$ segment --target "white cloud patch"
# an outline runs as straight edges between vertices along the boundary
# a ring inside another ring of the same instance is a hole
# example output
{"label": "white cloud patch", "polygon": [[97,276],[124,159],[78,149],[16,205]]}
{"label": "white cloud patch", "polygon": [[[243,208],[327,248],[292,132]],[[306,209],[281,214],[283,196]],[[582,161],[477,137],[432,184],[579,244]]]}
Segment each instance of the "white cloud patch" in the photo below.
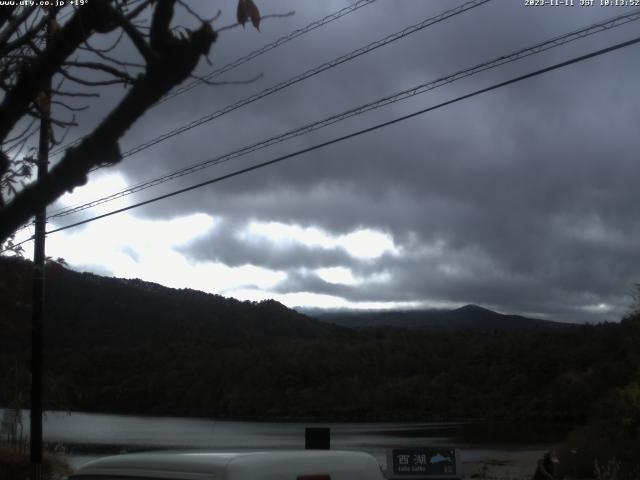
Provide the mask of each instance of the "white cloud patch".
{"label": "white cloud patch", "polygon": [[182,257],[172,249],[211,230],[214,224],[213,218],[204,214],[193,214],[165,221],[144,220],[126,214],[112,216],[109,221],[98,221],[91,223],[80,229],[73,229],[50,235],[47,240],[47,249],[50,255],[63,257],[71,264],[94,264],[97,256],[117,276],[141,276],[157,282],[157,276],[168,277],[172,268],[179,265]]}
{"label": "white cloud patch", "polygon": [[368,284],[377,283],[375,284],[387,283],[391,281],[391,275],[387,272],[380,272],[365,276],[355,276],[350,268],[343,267],[329,267],[317,269],[314,272],[319,278],[328,283],[351,286],[363,286]]}
{"label": "white cloud patch", "polygon": [[123,189],[128,186],[126,181],[123,175],[118,173],[111,173],[111,174],[99,176],[92,178],[90,182],[82,186],[76,188],[71,192],[65,193],[58,201],[66,206],[74,204],[90,202],[99,197],[110,194]]}
{"label": "white cloud patch", "polygon": [[114,277],[137,278],[177,288],[190,288],[235,296],[235,289],[249,287],[262,289],[272,287],[286,278],[286,274],[251,265],[231,267],[215,262],[191,262],[175,249],[180,246],[210,232],[216,228],[216,221],[211,216],[199,213],[162,221],[143,220],[129,215],[116,215],[108,222],[96,221],[79,230],[70,230],[51,235],[47,241],[47,253],[54,257],[62,257],[71,265],[93,265],[98,257],[101,264],[107,265]]}
{"label": "white cloud patch", "polygon": [[599,303],[597,304],[593,304],[585,305],[581,308],[585,311],[589,313],[607,313],[611,312],[614,308],[613,306],[606,303]]}
{"label": "white cloud patch", "polygon": [[317,269],[315,273],[319,277],[326,282],[335,284],[354,285],[358,284],[360,282],[353,275],[350,269],[343,267],[330,267],[326,268]]}
{"label": "white cloud patch", "polygon": [[276,294],[264,298],[272,298],[286,305],[302,307],[315,307],[331,309],[381,310],[408,309],[425,307],[422,302],[352,302],[338,296],[308,292],[294,292],[296,293]]}
{"label": "white cloud patch", "polygon": [[327,249],[342,248],[351,256],[358,259],[375,259],[387,253],[396,255],[399,251],[394,244],[392,237],[386,233],[370,229],[357,229],[350,233],[337,236],[315,227],[302,227],[298,225],[275,222],[251,222],[239,236],[239,240],[248,241],[259,239],[266,240],[283,247],[294,244],[301,244],[308,247],[316,247]]}

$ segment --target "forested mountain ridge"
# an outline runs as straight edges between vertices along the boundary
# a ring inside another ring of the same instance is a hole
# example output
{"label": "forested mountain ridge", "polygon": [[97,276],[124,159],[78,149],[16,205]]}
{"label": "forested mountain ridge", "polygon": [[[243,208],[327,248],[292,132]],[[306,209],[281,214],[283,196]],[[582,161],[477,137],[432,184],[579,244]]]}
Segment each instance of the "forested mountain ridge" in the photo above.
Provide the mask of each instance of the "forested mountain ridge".
{"label": "forested mountain ridge", "polygon": [[[215,341],[218,336],[222,342],[234,341],[246,337],[274,336],[299,338],[320,335],[336,329],[332,326],[324,324],[298,313],[272,300],[257,303],[237,300],[190,289],[175,289],[137,279],[120,279],[73,271],[51,261],[47,268],[46,304],[48,317],[47,334],[53,347],[66,347],[75,340],[67,335],[75,329],[89,336],[89,345],[101,341],[107,344],[135,343],[147,337],[165,336],[169,339],[177,335],[205,335]],[[10,288],[22,307],[17,314],[24,316],[30,300],[31,263],[17,258],[0,258],[0,281]]]}
{"label": "forested mountain ridge", "polygon": [[302,312],[320,320],[348,327],[361,327],[392,326],[410,329],[438,329],[511,330],[537,328],[566,327],[572,325],[568,323],[563,323],[525,317],[517,315],[507,315],[495,312],[479,306],[470,304],[453,310],[411,310],[397,311],[393,310],[385,311],[325,311],[317,309],[301,309]]}
{"label": "forested mountain ridge", "polygon": [[[55,263],[48,266],[46,329],[45,333],[46,383],[45,403],[51,408],[107,412],[249,418],[312,418],[356,420],[494,418],[576,423],[601,410],[601,404],[623,387],[636,384],[640,370],[640,321],[636,313],[621,323],[509,331],[429,331],[382,327],[355,330],[316,321],[274,302],[244,302],[189,290],[176,290],[137,280],[114,279],[70,271]],[[27,401],[31,264],[21,259],[0,259],[0,404],[12,403],[18,390]]]}

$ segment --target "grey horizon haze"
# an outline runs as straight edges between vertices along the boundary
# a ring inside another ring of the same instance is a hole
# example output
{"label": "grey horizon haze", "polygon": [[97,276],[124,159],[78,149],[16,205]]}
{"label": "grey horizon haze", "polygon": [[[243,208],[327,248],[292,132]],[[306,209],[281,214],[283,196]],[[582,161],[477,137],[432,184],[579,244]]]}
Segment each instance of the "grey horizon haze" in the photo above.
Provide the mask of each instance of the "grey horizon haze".
{"label": "grey horizon haze", "polygon": [[[484,94],[347,141],[189,193],[48,237],[48,255],[64,257],[75,268],[209,291],[243,299],[274,298],[291,307],[350,308],[452,308],[472,303],[501,312],[569,322],[619,321],[631,304],[634,285],[640,281],[640,163],[637,158],[640,121],[640,47],[633,46]],[[97,171],[77,196],[64,197],[51,210],[94,198],[227,152],[428,81],[632,10],[621,6],[527,6],[525,0],[493,0],[260,100],[127,158],[118,166]],[[380,38],[464,3],[452,0],[379,0],[259,57],[216,80],[244,80],[263,75],[251,84],[200,86],[151,109],[120,143],[123,151]],[[239,169],[425,108],[476,90],[637,36],[637,21],[491,70],[123,199],[49,224],[53,228]],[[222,32],[210,56],[214,67],[201,62],[199,76],[353,2],[340,1],[255,0],[263,15],[296,11],[292,17],[265,19],[260,32],[239,28]],[[105,88],[91,110],[82,113],[75,137],[89,130],[123,93],[120,88]],[[189,2],[206,18],[223,11],[213,27],[233,23],[234,9],[225,2]],[[180,9],[175,24],[192,21]]]}

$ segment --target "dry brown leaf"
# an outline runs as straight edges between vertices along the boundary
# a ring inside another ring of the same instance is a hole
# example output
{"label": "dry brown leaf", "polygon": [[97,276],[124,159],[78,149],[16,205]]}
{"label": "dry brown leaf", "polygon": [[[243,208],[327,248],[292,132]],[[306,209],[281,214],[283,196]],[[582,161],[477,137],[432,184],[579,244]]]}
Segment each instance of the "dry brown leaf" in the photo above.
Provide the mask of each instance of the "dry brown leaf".
{"label": "dry brown leaf", "polygon": [[258,9],[253,0],[246,0],[247,8],[249,16],[254,27],[259,31],[259,27],[261,18],[260,13]]}
{"label": "dry brown leaf", "polygon": [[250,20],[255,28],[259,31],[259,27],[261,18],[260,13],[258,9],[253,0],[238,0],[237,13],[237,21],[244,27],[245,23]]}
{"label": "dry brown leaf", "polygon": [[245,1],[243,0],[238,0],[237,11],[237,22],[241,24],[244,27],[245,24],[248,19],[247,10],[246,11]]}

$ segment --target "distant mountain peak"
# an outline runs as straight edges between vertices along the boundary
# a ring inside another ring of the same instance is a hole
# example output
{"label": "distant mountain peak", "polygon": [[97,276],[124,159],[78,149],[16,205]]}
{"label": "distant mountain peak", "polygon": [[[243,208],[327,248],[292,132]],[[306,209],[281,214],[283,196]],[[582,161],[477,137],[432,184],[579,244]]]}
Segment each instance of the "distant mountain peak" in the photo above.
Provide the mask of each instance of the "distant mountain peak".
{"label": "distant mountain peak", "polygon": [[475,304],[468,304],[455,310],[453,311],[459,312],[474,313],[474,312],[478,313],[482,312],[483,313],[498,313],[493,311]]}
{"label": "distant mountain peak", "polygon": [[369,327],[384,326],[414,329],[452,329],[475,330],[503,330],[526,329],[541,327],[549,327],[553,328],[571,325],[544,320],[500,313],[474,304],[468,304],[459,308],[451,310],[368,311],[352,312],[339,311],[326,312],[318,311],[309,313],[312,317],[329,322],[348,327]]}

